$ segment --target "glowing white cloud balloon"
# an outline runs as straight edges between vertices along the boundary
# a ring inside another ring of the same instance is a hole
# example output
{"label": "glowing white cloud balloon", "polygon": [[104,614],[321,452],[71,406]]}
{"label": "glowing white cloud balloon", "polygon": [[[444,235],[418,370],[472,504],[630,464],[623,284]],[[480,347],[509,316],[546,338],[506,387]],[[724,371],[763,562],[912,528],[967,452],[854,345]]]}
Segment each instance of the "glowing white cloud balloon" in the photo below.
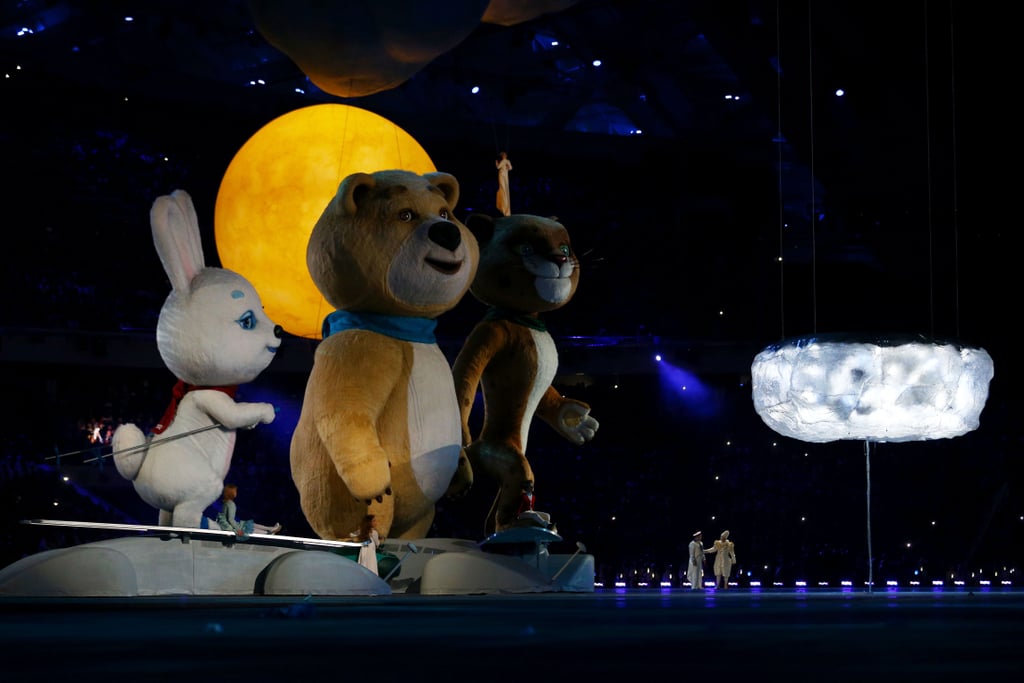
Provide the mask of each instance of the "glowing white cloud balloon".
{"label": "glowing white cloud balloon", "polygon": [[834,334],[792,339],[763,349],[754,359],[751,370],[754,408],[763,421],[777,433],[807,442],[823,443],[839,440],[863,440],[879,442],[899,442],[957,437],[977,428],[994,372],[993,360],[985,350],[920,338],[859,340]]}

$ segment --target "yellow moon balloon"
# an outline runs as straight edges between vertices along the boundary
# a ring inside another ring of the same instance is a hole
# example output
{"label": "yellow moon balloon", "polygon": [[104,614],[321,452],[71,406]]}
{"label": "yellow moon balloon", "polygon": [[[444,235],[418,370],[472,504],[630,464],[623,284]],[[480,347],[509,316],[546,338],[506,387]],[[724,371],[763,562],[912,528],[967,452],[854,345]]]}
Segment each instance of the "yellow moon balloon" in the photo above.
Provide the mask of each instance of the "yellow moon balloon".
{"label": "yellow moon balloon", "polygon": [[234,156],[222,178],[215,205],[215,238],[221,265],[248,278],[260,294],[267,315],[291,334],[319,340],[323,318],[333,310],[313,283],[306,265],[306,247],[315,223],[345,177],[356,172],[401,169],[421,173],[437,171],[425,150],[413,137],[387,119],[363,109],[341,104],[320,104],[296,110],[272,120],[253,135]]}

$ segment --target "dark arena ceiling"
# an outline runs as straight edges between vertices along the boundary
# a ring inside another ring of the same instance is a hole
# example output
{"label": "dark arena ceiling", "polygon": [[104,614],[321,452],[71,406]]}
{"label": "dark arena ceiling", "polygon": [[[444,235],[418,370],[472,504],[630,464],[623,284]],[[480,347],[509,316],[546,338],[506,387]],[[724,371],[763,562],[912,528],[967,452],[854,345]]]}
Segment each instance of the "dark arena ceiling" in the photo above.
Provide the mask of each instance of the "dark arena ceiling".
{"label": "dark arena ceiling", "polygon": [[[393,87],[345,98],[321,89],[278,44],[287,30],[266,31],[282,4],[239,1],[70,2],[25,0],[0,7],[0,43],[5,69],[2,140],[8,162],[6,234],[18,244],[17,266],[4,274],[7,291],[23,291],[4,324],[31,328],[147,329],[167,290],[147,230],[147,208],[155,197],[181,186],[192,193],[213,254],[212,212],[220,179],[233,155],[256,130],[276,116],[310,104],[341,101],[394,120],[424,146],[438,167],[459,177],[463,190],[458,211],[493,211],[494,157],[506,148],[514,164],[514,211],[558,216],[570,230],[584,270],[578,298],[551,321],[566,338],[662,341],[688,348],[727,349],[719,362],[742,370],[758,347],[784,337],[834,331],[900,332],[961,339],[995,351],[1003,338],[996,294],[1007,290],[1008,220],[992,215],[1000,174],[989,161],[998,129],[980,102],[999,46],[980,11],[961,2],[724,2],[571,0],[529,3],[375,3],[336,3],[333,17],[367,29],[347,34],[372,58],[381,52],[374,39],[451,45],[419,58]],[[39,296],[39,287],[68,288],[80,305],[56,312]],[[448,316],[450,332],[458,336],[480,311],[469,301]],[[294,16],[313,11],[322,3],[287,3]]]}

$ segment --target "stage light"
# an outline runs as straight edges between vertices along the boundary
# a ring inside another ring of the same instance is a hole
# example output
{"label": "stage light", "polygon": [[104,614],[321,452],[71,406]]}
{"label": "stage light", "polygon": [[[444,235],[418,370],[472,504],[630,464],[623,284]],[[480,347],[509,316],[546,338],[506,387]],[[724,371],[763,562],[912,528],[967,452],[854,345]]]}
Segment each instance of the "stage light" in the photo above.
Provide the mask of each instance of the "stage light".
{"label": "stage light", "polygon": [[342,104],[322,104],[295,110],[274,119],[257,131],[238,151],[225,172],[217,195],[215,211],[215,237],[221,266],[246,276],[260,293],[267,314],[291,334],[319,340],[323,318],[334,309],[323,298],[312,281],[306,266],[306,247],[311,230],[343,178],[354,172],[400,169],[421,173],[437,171],[423,147],[410,135],[390,121],[369,111]]}

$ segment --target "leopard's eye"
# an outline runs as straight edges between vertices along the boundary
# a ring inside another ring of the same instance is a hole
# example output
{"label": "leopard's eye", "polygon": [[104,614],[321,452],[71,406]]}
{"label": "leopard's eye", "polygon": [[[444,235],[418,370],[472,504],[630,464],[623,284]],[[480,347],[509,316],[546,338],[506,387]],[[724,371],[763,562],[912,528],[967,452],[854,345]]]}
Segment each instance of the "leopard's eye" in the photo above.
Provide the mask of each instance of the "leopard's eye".
{"label": "leopard's eye", "polygon": [[413,211],[409,209],[399,211],[398,216],[399,220],[403,222],[411,222],[413,219]]}
{"label": "leopard's eye", "polygon": [[533,255],[534,251],[533,247],[528,244],[522,244],[518,246],[518,251],[521,256],[528,256]]}
{"label": "leopard's eye", "polygon": [[560,248],[561,253],[565,256],[569,256],[571,252],[571,250],[569,246],[564,244],[560,246]]}

